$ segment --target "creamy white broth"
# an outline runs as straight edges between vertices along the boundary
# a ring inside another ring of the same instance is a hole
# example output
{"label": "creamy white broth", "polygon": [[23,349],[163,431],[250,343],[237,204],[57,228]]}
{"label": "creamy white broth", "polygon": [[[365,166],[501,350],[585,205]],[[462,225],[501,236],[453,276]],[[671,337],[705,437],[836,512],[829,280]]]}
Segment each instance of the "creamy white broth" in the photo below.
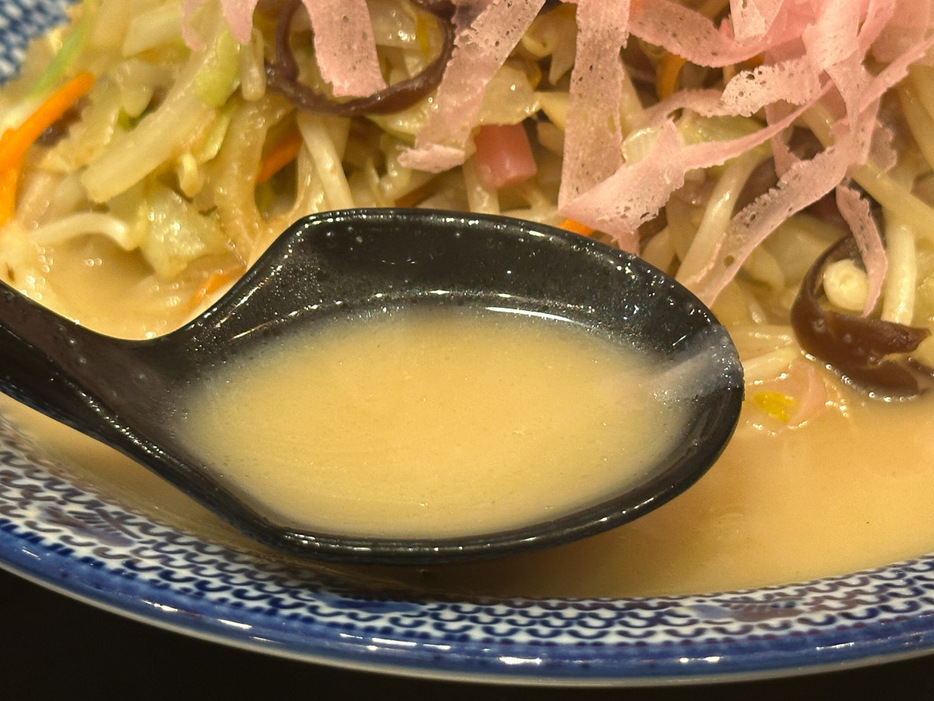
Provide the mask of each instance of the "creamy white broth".
{"label": "creamy white broth", "polygon": [[687,413],[685,404],[659,399],[657,359],[591,332],[569,321],[513,312],[429,307],[334,321],[295,332],[239,353],[200,380],[181,401],[174,429],[181,440],[243,498],[277,522],[297,528],[367,537],[448,537],[497,532],[555,518],[616,495],[645,475],[678,442]]}

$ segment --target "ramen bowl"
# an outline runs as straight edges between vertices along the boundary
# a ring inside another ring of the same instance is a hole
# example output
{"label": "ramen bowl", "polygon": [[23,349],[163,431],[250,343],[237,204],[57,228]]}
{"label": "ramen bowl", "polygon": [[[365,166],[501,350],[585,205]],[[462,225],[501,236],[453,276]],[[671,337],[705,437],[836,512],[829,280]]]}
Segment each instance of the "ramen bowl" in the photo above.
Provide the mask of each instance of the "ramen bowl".
{"label": "ramen bowl", "polygon": [[[73,598],[178,632],[268,654],[357,669],[449,679],[577,685],[664,684],[779,676],[876,663],[930,652],[934,643],[934,555],[877,568],[811,581],[737,591],[679,596],[593,599],[498,597],[428,593],[400,584],[384,573],[315,566],[289,560],[253,545],[148,474],[119,465],[84,442],[63,450],[23,427],[21,410],[0,402],[0,566]],[[0,77],[13,74],[28,38],[61,20],[65,2],[16,1],[0,4]]]}

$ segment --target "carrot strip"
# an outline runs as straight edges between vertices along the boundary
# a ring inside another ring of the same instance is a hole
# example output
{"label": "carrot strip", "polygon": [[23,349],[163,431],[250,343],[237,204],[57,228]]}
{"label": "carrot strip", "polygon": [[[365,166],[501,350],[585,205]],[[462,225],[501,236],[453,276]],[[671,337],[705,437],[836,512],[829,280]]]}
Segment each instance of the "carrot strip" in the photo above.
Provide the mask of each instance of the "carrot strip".
{"label": "carrot strip", "polygon": [[572,219],[565,219],[560,225],[560,227],[569,231],[585,236],[591,236],[596,230],[582,223]]}
{"label": "carrot strip", "polygon": [[663,99],[671,95],[677,90],[680,71],[687,60],[675,54],[666,53],[660,64],[656,78],[656,91],[658,99]]}
{"label": "carrot strip", "polygon": [[6,224],[14,217],[15,213],[17,188],[21,169],[20,163],[15,165],[5,170],[0,171],[0,225]]}
{"label": "carrot strip", "polygon": [[209,295],[217,291],[230,282],[243,272],[241,271],[216,271],[212,272],[202,285],[196,290],[189,300],[188,305],[189,311],[192,311],[200,305]]}
{"label": "carrot strip", "polygon": [[397,198],[393,204],[398,207],[414,207],[419,203],[431,195],[434,190],[434,181],[430,181]]}
{"label": "carrot strip", "polygon": [[79,74],[56,90],[18,127],[5,131],[0,139],[0,225],[4,224],[12,218],[15,212],[18,183],[26,152],[42,133],[57,121],[94,85],[95,77],[86,71]]}
{"label": "carrot strip", "polygon": [[300,131],[296,128],[288,133],[265,154],[261,160],[256,180],[257,185],[266,182],[288,164],[296,159],[300,151],[303,141]]}
{"label": "carrot strip", "polygon": [[65,114],[94,84],[94,75],[86,71],[79,74],[59,88],[44,102],[20,126],[6,132],[0,148],[0,170],[6,170],[22,159],[28,149],[41,134]]}
{"label": "carrot strip", "polygon": [[760,66],[764,64],[764,57],[762,54],[758,54],[742,62],[741,65],[744,68],[749,69],[753,69]]}

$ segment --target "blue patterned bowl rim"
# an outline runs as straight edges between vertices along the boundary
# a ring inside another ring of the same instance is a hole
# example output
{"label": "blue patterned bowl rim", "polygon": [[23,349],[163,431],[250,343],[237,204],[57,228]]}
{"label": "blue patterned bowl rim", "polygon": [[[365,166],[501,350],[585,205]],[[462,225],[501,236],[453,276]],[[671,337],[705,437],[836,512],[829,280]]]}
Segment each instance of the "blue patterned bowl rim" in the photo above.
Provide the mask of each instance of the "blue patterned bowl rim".
{"label": "blue patterned bowl rim", "polygon": [[[439,678],[579,685],[664,683],[770,677],[879,662],[931,652],[934,641],[934,555],[875,569],[806,583],[699,596],[619,599],[462,599],[420,598],[389,590],[367,589],[311,569],[302,569],[208,542],[139,513],[111,497],[68,480],[0,414],[0,566],[63,593],[135,619],[213,641],[281,656],[353,668]],[[14,74],[30,37],[61,21],[69,0],[4,0],[0,5],[0,82]]]}
{"label": "blue patterned bowl rim", "polygon": [[342,666],[445,678],[580,684],[670,682],[773,676],[896,658],[930,651],[934,629],[934,558],[920,558],[888,567],[806,583],[701,596],[618,599],[464,599],[421,598],[390,590],[364,588],[317,569],[298,567],[209,542],[138,513],[103,494],[70,481],[6,420],[0,415],[0,560],[4,567],[61,592],[140,620],[211,640],[273,654]]}

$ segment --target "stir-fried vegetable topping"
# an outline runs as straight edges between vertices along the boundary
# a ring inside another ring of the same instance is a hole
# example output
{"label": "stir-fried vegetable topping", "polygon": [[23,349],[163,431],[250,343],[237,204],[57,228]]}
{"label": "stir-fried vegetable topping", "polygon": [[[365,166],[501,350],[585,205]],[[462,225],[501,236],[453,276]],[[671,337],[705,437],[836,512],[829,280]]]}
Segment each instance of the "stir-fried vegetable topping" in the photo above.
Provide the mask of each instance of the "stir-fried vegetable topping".
{"label": "stir-fried vegetable topping", "polygon": [[[756,387],[759,410],[776,420],[823,407],[819,358],[856,382],[868,383],[904,397],[914,391],[902,375],[919,376],[914,362],[934,365],[934,344],[909,334],[916,347],[905,361],[895,328],[934,328],[934,67],[934,0],[744,0],[133,0],[85,0],[53,41],[35,43],[21,79],[0,92],[0,127],[14,140],[55,88],[80,75],[93,75],[93,89],[57,117],[48,139],[30,136],[28,153],[0,161],[0,215],[8,219],[0,240],[0,274],[53,305],[58,301],[46,261],[57,247],[86,239],[106,241],[142,260],[179,311],[216,293],[217,281],[231,281],[294,219],[308,212],[355,206],[428,206],[507,214],[562,226],[633,251],[686,283],[725,320],[741,343],[751,383],[800,373],[787,388]],[[811,264],[846,231],[852,236],[855,254]],[[778,409],[778,395],[788,396],[796,411]],[[792,305],[801,286],[794,314],[800,345],[791,331]]]}

